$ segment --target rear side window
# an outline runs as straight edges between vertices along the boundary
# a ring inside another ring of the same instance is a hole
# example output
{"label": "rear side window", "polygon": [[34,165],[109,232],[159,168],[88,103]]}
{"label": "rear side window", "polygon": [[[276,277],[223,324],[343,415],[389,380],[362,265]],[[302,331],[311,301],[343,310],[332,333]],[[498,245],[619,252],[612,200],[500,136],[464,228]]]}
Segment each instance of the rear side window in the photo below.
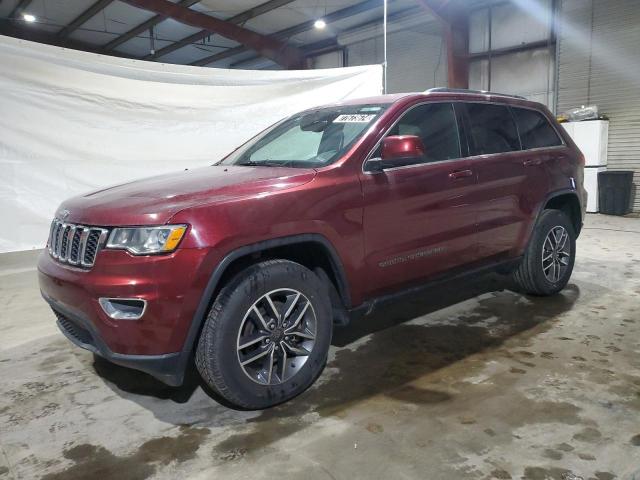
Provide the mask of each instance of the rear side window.
{"label": "rear side window", "polygon": [[425,162],[430,162],[460,158],[460,145],[458,133],[456,116],[452,104],[448,103],[432,103],[418,106],[408,111],[390,131],[387,135],[416,135],[422,139],[426,154]]}
{"label": "rear side window", "polygon": [[561,145],[562,141],[555,130],[549,122],[549,121],[542,113],[532,110],[520,108],[512,108],[518,128],[523,148],[528,149],[548,147]]}
{"label": "rear side window", "polygon": [[466,107],[470,123],[470,134],[473,154],[476,155],[500,153],[521,150],[517,129],[509,108],[503,105],[474,103],[467,103]]}

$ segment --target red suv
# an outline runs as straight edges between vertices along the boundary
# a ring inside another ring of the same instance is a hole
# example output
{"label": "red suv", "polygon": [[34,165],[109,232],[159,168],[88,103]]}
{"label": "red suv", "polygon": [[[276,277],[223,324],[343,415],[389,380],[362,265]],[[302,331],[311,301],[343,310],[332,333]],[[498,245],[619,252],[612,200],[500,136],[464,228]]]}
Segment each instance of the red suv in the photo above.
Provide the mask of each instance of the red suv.
{"label": "red suv", "polygon": [[213,166],[165,175],[97,191],[65,201],[55,213],[46,250],[38,264],[41,292],[56,314],[60,329],[73,343],[117,364],[141,370],[172,386],[180,385],[193,359],[205,383],[229,403],[241,408],[254,409],[275,405],[302,393],[319,376],[326,361],[334,323],[345,324],[352,315],[370,311],[380,301],[432,280],[491,269],[511,272],[520,288],[528,294],[551,295],[565,287],[571,274],[576,251],[575,242],[584,218],[583,155],[544,106],[521,98],[484,92],[435,89],[422,93],[380,96],[305,111],[276,123]]}

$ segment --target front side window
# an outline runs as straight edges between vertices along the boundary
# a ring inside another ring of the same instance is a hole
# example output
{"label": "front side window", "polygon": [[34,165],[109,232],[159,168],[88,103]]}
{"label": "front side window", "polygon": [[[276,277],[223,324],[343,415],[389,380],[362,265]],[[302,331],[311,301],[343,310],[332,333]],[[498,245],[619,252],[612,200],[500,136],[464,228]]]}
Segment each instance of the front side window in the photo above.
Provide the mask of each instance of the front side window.
{"label": "front side window", "polygon": [[562,141],[559,136],[546,117],[540,112],[532,110],[514,107],[512,110],[518,127],[523,149],[541,148],[562,145]]}
{"label": "front side window", "polygon": [[399,135],[414,135],[420,137],[423,143],[425,151],[424,163],[460,158],[460,145],[458,133],[456,116],[452,104],[448,103],[432,103],[414,107],[407,112],[389,132],[386,136]]}
{"label": "front side window", "polygon": [[481,155],[507,152],[520,150],[521,148],[515,123],[508,107],[503,105],[475,103],[468,103],[466,106],[470,124],[470,138],[474,155]]}
{"label": "front side window", "polygon": [[302,167],[311,168],[325,166],[339,159],[367,130],[386,109],[388,105],[350,105],[346,106],[324,108],[295,115],[274,126],[249,142],[223,160],[220,164],[227,165]]}

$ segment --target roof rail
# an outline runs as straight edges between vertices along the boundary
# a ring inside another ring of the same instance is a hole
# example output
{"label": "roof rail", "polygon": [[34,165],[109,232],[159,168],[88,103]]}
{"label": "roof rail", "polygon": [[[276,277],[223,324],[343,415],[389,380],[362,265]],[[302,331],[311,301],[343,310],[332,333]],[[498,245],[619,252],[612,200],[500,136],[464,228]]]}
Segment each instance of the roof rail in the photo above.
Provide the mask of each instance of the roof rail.
{"label": "roof rail", "polygon": [[426,90],[424,93],[456,93],[477,94],[497,96],[503,97],[518,98],[516,99],[528,100],[524,97],[519,95],[506,94],[494,92],[479,90],[465,89],[457,88],[437,87]]}

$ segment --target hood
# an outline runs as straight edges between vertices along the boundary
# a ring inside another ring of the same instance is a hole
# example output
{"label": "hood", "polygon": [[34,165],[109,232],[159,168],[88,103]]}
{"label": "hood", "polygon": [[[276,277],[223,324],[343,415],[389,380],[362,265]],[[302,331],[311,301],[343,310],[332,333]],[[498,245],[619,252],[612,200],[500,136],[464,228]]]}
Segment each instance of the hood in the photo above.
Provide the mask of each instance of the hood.
{"label": "hood", "polygon": [[300,186],[312,180],[316,170],[310,169],[271,167],[209,166],[167,174],[120,185],[88,193],[65,201],[56,212],[56,216],[72,223],[100,226],[144,225],[163,224],[180,211],[193,206],[270,193]]}

